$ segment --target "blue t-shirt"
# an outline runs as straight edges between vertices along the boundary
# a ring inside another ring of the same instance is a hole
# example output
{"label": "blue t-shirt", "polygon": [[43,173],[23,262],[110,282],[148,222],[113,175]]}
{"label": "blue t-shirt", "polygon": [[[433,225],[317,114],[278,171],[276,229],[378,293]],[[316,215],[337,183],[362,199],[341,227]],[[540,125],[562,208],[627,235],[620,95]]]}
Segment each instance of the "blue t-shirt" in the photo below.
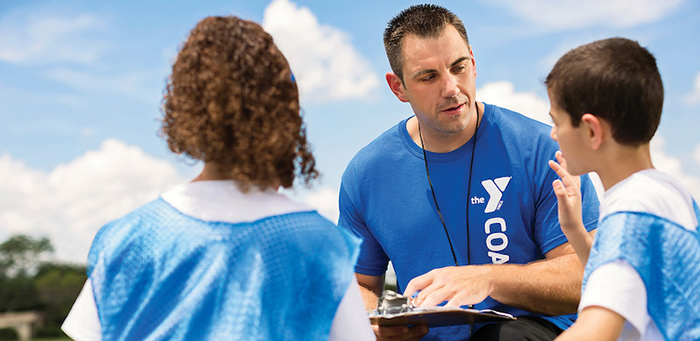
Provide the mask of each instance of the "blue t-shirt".
{"label": "blue t-shirt", "polygon": [[[512,111],[487,104],[477,134],[470,189],[468,183],[474,138],[456,150],[446,153],[434,153],[426,151],[430,176],[438,203],[460,265],[501,263],[524,264],[543,259],[546,253],[568,241],[559,226],[556,197],[552,189],[552,182],[559,177],[548,167],[548,160],[553,159],[559,145],[549,137],[550,127]],[[405,120],[384,133],[355,156],[344,173],[340,193],[340,214],[339,225],[352,231],[363,239],[355,272],[375,276],[383,275],[390,259],[396,272],[399,289],[405,288],[410,280],[433,269],[455,265],[452,254],[429,187],[422,151],[409,136]],[[599,201],[589,178],[583,175],[581,188],[583,197],[583,219],[588,230],[596,229]],[[436,339],[452,340],[465,339],[469,334],[469,326],[432,328],[426,340],[435,334],[454,335]],[[474,308],[505,311],[517,316],[531,313],[508,306],[488,298]],[[564,330],[571,324],[575,315],[545,317]],[[466,206],[469,210],[469,246],[467,242]]]}

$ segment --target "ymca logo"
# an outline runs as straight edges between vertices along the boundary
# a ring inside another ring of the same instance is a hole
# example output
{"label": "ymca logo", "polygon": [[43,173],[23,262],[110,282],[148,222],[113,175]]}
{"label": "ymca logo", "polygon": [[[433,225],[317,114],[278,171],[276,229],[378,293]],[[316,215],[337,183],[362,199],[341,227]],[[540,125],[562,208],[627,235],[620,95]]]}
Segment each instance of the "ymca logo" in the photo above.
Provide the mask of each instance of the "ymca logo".
{"label": "ymca logo", "polygon": [[[489,199],[487,203],[485,208],[484,213],[490,213],[500,209],[503,202],[501,199],[504,192],[508,184],[512,177],[501,177],[493,180],[488,179],[481,182],[482,185],[485,189],[489,195]],[[483,203],[483,197],[482,200]]]}

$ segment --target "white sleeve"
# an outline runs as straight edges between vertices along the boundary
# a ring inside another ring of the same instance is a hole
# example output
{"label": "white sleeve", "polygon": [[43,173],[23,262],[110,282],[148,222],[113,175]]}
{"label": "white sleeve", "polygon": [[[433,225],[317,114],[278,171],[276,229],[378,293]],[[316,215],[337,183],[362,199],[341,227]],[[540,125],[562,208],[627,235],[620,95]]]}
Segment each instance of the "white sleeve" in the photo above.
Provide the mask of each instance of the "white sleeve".
{"label": "white sleeve", "polygon": [[97,310],[92,288],[91,280],[88,278],[68,315],[64,321],[61,327],[65,334],[71,338],[78,341],[101,341],[101,326]]}
{"label": "white sleeve", "polygon": [[626,260],[618,260],[599,266],[589,277],[578,308],[579,312],[590,306],[600,306],[611,310],[622,316],[626,321],[620,340],[634,339],[638,340],[646,333],[650,323],[653,323],[648,313],[647,306],[647,300],[645,284],[635,269]]}
{"label": "white sleeve", "polygon": [[369,318],[361,296],[359,286],[354,276],[348,288],[337,309],[330,332],[329,341],[336,341],[377,340],[369,322]]}

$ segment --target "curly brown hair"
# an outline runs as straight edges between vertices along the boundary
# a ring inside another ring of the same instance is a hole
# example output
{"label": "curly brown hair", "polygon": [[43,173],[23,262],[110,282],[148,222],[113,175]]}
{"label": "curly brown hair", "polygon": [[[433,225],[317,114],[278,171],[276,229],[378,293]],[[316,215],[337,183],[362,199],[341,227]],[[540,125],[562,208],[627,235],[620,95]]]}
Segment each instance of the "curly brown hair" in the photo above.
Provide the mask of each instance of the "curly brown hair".
{"label": "curly brown hair", "polygon": [[191,158],[215,164],[221,168],[246,191],[250,186],[265,188],[280,185],[289,189],[297,176],[307,185],[318,176],[313,155],[307,142],[304,124],[300,115],[297,86],[287,61],[274,43],[272,37],[256,23],[232,16],[203,18],[193,29],[179,52],[168,81],[163,100],[162,132],[167,138],[168,147],[176,154],[185,154]]}

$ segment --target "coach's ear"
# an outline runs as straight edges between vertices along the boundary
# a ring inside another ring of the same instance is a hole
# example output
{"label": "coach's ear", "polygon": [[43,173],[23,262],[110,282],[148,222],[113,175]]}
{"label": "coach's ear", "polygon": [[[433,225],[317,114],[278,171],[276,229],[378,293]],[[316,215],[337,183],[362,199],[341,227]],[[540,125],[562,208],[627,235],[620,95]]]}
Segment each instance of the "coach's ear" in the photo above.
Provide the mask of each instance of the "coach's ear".
{"label": "coach's ear", "polygon": [[602,145],[605,139],[608,138],[611,133],[609,125],[605,121],[594,115],[589,113],[585,113],[581,118],[583,127],[587,136],[590,147],[594,150],[598,150]]}
{"label": "coach's ear", "polygon": [[405,89],[403,83],[399,77],[395,74],[389,71],[386,75],[386,80],[390,88],[397,98],[402,102],[409,102],[409,101],[405,94]]}

